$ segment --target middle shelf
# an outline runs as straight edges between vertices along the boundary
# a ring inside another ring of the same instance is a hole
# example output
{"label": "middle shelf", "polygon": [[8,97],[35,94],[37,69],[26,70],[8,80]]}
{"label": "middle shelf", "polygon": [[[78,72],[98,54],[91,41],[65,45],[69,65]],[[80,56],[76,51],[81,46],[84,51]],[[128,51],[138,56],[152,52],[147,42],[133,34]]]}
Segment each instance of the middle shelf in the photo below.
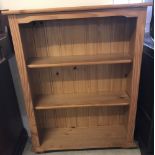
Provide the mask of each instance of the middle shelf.
{"label": "middle shelf", "polygon": [[125,92],[117,92],[113,93],[109,92],[99,92],[99,93],[81,94],[74,94],[56,95],[41,95],[35,96],[34,102],[36,111],[37,110],[50,109],[69,108],[81,107],[85,107],[110,106],[124,106],[129,105],[130,98],[129,97]]}
{"label": "middle shelf", "polygon": [[127,54],[123,55],[121,52],[121,54],[117,53],[119,54],[112,53],[114,54],[107,54],[89,55],[85,55],[67,56],[57,56],[41,57],[29,58],[28,62],[27,63],[28,68],[37,68],[54,67],[65,66],[80,65],[84,65],[101,64],[119,64],[124,63],[124,64],[133,62],[131,56]]}

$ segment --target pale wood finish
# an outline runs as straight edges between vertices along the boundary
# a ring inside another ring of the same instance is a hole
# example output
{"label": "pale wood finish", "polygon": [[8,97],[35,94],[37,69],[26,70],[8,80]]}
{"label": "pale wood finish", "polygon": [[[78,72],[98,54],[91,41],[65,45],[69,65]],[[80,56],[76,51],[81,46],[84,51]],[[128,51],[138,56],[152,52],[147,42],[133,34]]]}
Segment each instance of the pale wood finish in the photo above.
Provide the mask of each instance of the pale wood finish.
{"label": "pale wood finish", "polygon": [[95,7],[65,8],[56,9],[4,12],[13,15],[9,15],[9,19],[14,46],[24,94],[25,96],[25,101],[31,129],[33,146],[34,152],[40,152],[50,150],[75,149],[113,147],[134,147],[133,135],[136,112],[136,106],[138,91],[139,78],[145,19],[146,7],[149,3],[142,4],[94,6]]}
{"label": "pale wood finish", "polygon": [[99,11],[94,10],[90,11],[83,11],[72,13],[73,12],[59,13],[45,13],[41,15],[39,14],[29,14],[19,15],[17,19],[19,24],[28,23],[35,21],[47,20],[70,19],[93,18],[93,17],[96,18],[107,17],[116,16],[133,17],[138,17],[138,13],[137,10],[143,10],[143,8],[134,9],[136,8],[130,9],[126,8],[123,10],[124,9],[118,10],[120,9],[107,9]]}
{"label": "pale wood finish", "polygon": [[129,111],[128,122],[127,126],[128,125],[127,129],[128,131],[127,138],[128,142],[132,142],[133,141],[134,133],[135,124],[136,114],[137,106],[138,92],[139,88],[140,74],[141,63],[142,57],[143,43],[145,27],[146,19],[146,10],[145,8],[139,15],[138,19],[137,19],[135,35],[134,42],[134,49],[133,56],[134,54],[133,64],[133,68],[131,74],[130,92],[129,92],[131,99],[131,103]]}
{"label": "pale wood finish", "polygon": [[62,128],[49,129],[43,130],[42,141],[41,145],[41,149],[46,150],[56,150],[63,149],[61,150],[74,149],[94,148],[111,147],[115,146],[118,147],[123,146],[125,141],[126,132],[124,126],[120,126],[108,126],[102,127],[82,128],[68,128],[60,129]]}
{"label": "pale wood finish", "polygon": [[104,64],[118,64],[131,63],[132,61],[132,57],[131,59],[130,55],[117,54],[115,55],[109,55],[107,54],[103,55],[99,54],[101,55],[88,55],[72,56],[52,57],[34,58],[29,59],[28,62],[28,68],[40,68],[55,67],[66,66],[70,66],[77,65],[75,66],[81,65]]}
{"label": "pale wood finish", "polygon": [[32,135],[32,141],[33,147],[38,147],[40,145],[39,140],[39,136],[38,131],[36,125],[36,119],[34,113],[33,105],[32,101],[31,94],[28,77],[27,75],[26,64],[25,62],[23,49],[21,40],[20,35],[18,24],[15,16],[14,15],[10,15],[12,16],[9,16],[9,22],[12,35],[13,43],[17,61],[18,68],[20,73],[20,77],[23,90],[24,97],[25,103],[26,108],[29,121],[30,129]]}
{"label": "pale wood finish", "polygon": [[29,71],[29,75],[31,84],[32,91],[34,96],[39,95],[48,95],[75,94],[89,93],[104,92],[125,92],[126,90],[127,77],[130,72],[131,68],[132,67],[128,64],[120,65],[122,64],[118,64],[116,65],[95,65],[72,67],[64,67],[40,69],[34,69]]}
{"label": "pale wood finish", "polygon": [[[130,28],[127,25],[131,25],[135,18],[115,17],[110,17],[108,18],[103,18],[83,19],[56,21],[35,22],[27,25],[21,25],[21,31],[24,49],[27,60],[30,58],[40,58],[58,56],[68,56],[67,58],[71,56],[85,55],[84,60],[87,56],[94,55],[98,58],[100,54],[111,59],[117,58],[121,60],[123,56],[130,58],[130,53],[134,50],[129,48],[131,40],[132,35],[134,32],[134,27]],[[75,59],[78,57],[72,57],[70,59]],[[62,59],[61,57],[58,59]]]}
{"label": "pale wood finish", "polygon": [[41,110],[42,109],[53,109],[66,108],[85,107],[93,107],[101,106],[99,107],[106,106],[119,106],[128,105],[130,100],[129,99],[126,93],[108,93],[104,92],[102,93],[94,93],[77,95],[77,94],[58,95],[44,95],[36,96],[34,101],[35,107],[35,109]]}
{"label": "pale wood finish", "polygon": [[90,107],[67,108],[57,109],[53,109],[37,110],[36,113],[38,125],[38,127],[42,129],[59,128],[81,128],[86,127],[84,128],[98,127],[116,125],[124,125],[125,128],[126,118],[124,117],[128,112],[128,106],[124,106],[98,107],[92,107],[94,106]]}

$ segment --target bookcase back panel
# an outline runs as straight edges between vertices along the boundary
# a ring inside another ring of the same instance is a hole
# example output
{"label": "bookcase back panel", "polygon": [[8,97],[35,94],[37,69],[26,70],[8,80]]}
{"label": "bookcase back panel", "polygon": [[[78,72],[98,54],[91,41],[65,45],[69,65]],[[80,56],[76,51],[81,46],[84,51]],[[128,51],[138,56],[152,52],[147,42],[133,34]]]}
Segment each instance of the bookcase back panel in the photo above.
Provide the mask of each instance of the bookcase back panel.
{"label": "bookcase back panel", "polygon": [[135,18],[115,17],[107,17],[105,18],[79,19],[69,20],[63,20],[47,21],[35,22],[28,24],[21,25],[20,27],[24,50],[26,58],[36,57],[57,56],[83,55],[110,54],[116,53],[120,53],[125,54],[130,53],[130,43],[132,36],[133,32],[135,29]]}
{"label": "bookcase back panel", "polygon": [[29,74],[31,85],[31,87],[33,95],[50,94],[54,95],[55,94],[68,94],[66,93],[75,94],[85,93],[102,92],[122,92],[126,91],[126,87],[127,77],[130,71],[131,67],[129,64],[124,65],[118,64],[116,65],[99,65],[81,66],[61,67],[42,69],[37,69],[29,70]]}
{"label": "bookcase back panel", "polygon": [[101,108],[103,107],[97,108],[98,107],[94,108],[79,108],[52,110],[45,110],[37,111],[36,116],[37,114],[37,123],[39,128],[69,128],[88,127],[93,127],[108,126],[123,125],[125,126],[128,107],[107,107]]}

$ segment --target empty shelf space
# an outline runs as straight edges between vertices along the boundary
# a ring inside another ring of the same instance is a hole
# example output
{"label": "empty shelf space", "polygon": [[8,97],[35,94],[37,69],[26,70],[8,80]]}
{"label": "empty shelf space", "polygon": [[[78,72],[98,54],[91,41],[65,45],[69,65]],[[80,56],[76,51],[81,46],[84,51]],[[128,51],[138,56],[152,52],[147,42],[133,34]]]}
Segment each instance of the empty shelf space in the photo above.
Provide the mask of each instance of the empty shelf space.
{"label": "empty shelf space", "polygon": [[126,138],[125,140],[126,134],[125,128],[123,125],[119,125],[117,126],[104,126],[100,127],[84,128],[56,128],[46,129],[42,130],[41,147],[42,150],[48,150],[53,149],[51,150],[68,149],[77,149],[96,148],[111,147],[115,146],[116,147],[120,147],[124,145]]}
{"label": "empty shelf space", "polygon": [[132,61],[132,59],[130,55],[116,54],[103,54],[101,55],[87,55],[69,56],[56,56],[50,57],[34,58],[30,58],[28,61],[28,65],[26,65],[30,68],[39,68],[52,67],[65,66],[80,65],[103,64],[114,64],[127,63],[131,63]]}
{"label": "empty shelf space", "polygon": [[107,106],[124,106],[129,104],[129,100],[130,100],[127,94],[125,93],[113,93],[103,92],[105,93],[99,92],[101,93],[79,94],[74,94],[56,95],[40,95],[36,96],[34,101],[35,107],[35,109],[39,110],[44,109],[54,109],[65,108],[84,107],[88,107]]}

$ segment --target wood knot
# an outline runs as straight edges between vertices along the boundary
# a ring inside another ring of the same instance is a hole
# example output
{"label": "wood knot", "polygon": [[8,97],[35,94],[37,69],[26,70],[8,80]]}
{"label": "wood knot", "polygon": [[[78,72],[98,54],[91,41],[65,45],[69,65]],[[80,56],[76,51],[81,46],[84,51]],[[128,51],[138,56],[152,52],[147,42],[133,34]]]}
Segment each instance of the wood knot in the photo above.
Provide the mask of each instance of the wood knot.
{"label": "wood knot", "polygon": [[75,70],[78,68],[75,66],[72,68]]}

